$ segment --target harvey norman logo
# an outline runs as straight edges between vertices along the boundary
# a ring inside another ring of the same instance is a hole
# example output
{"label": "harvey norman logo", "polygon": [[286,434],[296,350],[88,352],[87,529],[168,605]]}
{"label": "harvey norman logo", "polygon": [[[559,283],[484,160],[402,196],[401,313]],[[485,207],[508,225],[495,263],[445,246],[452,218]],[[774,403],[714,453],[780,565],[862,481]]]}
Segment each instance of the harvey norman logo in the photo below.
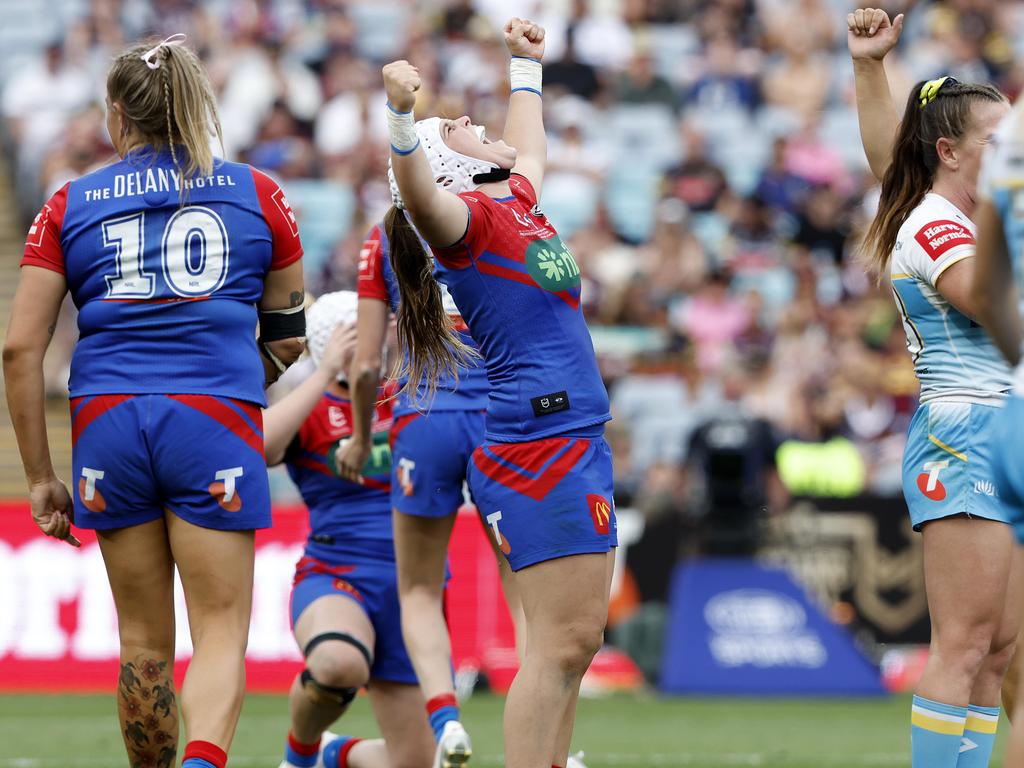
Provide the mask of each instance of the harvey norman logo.
{"label": "harvey norman logo", "polygon": [[784,594],[768,590],[754,589],[738,589],[719,593],[706,602],[704,616],[710,630],[709,647],[715,661],[725,667],[748,665],[760,668],[783,667],[822,668],[827,660],[827,652],[817,633],[807,627],[807,616],[803,607],[794,599]]}
{"label": "harvey norman logo", "polygon": [[950,220],[939,220],[928,223],[917,232],[915,239],[933,261],[938,259],[949,250],[959,245],[974,244],[975,239],[970,230],[960,223]]}

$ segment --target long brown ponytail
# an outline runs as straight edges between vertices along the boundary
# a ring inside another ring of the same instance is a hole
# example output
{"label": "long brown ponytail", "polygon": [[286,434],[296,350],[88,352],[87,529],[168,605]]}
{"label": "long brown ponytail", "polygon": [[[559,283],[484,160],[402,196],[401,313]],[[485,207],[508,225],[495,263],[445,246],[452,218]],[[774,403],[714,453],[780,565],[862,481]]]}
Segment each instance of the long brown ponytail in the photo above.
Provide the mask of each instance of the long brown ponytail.
{"label": "long brown ponytail", "polygon": [[893,147],[892,161],[883,178],[878,210],[864,238],[863,249],[870,269],[882,280],[886,272],[899,229],[931,188],[939,162],[936,143],[942,136],[954,141],[960,139],[971,128],[971,107],[978,101],[1005,102],[1006,98],[998,89],[986,84],[965,84],[951,81],[942,85],[921,104],[921,92],[929,82],[921,81],[911,90]]}
{"label": "long brown ponytail", "polygon": [[402,209],[392,206],[383,218],[384,232],[388,240],[390,262],[398,285],[400,297],[397,319],[398,340],[406,361],[402,373],[409,378],[405,387],[415,397],[421,382],[425,384],[425,401],[431,399],[441,376],[445,374],[458,378],[458,367],[472,363],[480,355],[460,339],[444,306],[440,287],[434,277],[432,259]]}
{"label": "long brown ponytail", "polygon": [[[223,146],[223,141],[214,92],[204,68],[197,55],[188,47],[178,44],[159,44],[156,40],[132,46],[116,57],[108,73],[107,91],[110,102],[118,102],[145,142],[157,149],[168,148],[183,179],[210,174],[213,168],[213,156],[210,146],[211,137],[216,136]],[[159,66],[152,70],[142,57],[155,47],[153,58]],[[179,157],[180,147],[184,147],[184,158]]]}

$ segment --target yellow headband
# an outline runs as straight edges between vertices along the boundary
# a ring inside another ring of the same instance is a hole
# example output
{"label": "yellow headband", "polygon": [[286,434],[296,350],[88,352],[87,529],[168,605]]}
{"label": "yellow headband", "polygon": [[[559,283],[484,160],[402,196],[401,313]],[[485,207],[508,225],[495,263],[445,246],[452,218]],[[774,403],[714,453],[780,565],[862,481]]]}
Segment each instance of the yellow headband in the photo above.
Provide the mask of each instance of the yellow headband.
{"label": "yellow headband", "polygon": [[951,76],[945,76],[940,78],[928,81],[921,88],[919,94],[919,103],[922,108],[933,102],[938,95],[943,86],[947,84],[954,84],[959,82]]}

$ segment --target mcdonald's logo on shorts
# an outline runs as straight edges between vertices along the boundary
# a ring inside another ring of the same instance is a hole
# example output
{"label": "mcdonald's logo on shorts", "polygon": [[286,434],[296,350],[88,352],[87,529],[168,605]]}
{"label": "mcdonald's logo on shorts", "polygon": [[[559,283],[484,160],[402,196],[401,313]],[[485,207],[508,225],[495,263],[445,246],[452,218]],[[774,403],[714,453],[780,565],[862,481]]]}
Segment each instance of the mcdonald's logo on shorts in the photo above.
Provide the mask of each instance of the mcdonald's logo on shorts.
{"label": "mcdonald's logo on shorts", "polygon": [[611,506],[607,500],[602,496],[594,494],[588,494],[587,499],[590,512],[597,533],[604,535],[608,535],[610,531],[610,525],[612,510]]}

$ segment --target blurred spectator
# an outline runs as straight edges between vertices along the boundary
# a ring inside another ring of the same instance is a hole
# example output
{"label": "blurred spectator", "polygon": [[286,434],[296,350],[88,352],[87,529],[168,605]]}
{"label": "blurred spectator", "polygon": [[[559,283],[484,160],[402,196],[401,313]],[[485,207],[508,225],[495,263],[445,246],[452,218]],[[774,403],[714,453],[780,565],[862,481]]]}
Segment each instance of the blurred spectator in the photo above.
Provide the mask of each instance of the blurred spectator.
{"label": "blurred spectator", "polygon": [[748,373],[735,363],[725,371],[723,378],[723,404],[697,427],[690,440],[687,452],[687,463],[691,489],[700,523],[701,552],[707,555],[728,556],[751,555],[756,551],[763,515],[773,509],[781,509],[785,496],[775,470],[775,455],[778,445],[772,426],[767,420],[751,413],[743,404],[743,396],[748,383]]}
{"label": "blurred spectator", "polygon": [[721,36],[705,44],[706,70],[690,87],[686,100],[687,106],[695,110],[710,110],[734,108],[752,109],[756,107],[760,98],[758,81],[745,68],[740,48],[732,37]]}
{"label": "blurred spectator", "polygon": [[685,148],[685,159],[678,164],[668,169],[665,176],[667,193],[684,203],[691,212],[705,212],[714,210],[728,189],[728,184],[722,170],[708,158],[705,136],[688,123],[682,123],[681,133]]}
{"label": "blurred spectator", "polygon": [[827,59],[815,51],[802,31],[797,34],[791,34],[784,39],[780,59],[770,66],[763,83],[763,90],[766,101],[772,105],[786,109],[807,118],[818,115],[822,110],[829,94],[831,70]]}
{"label": "blurred spectator", "polygon": [[575,26],[570,26],[566,31],[565,49],[561,58],[544,66],[544,87],[557,93],[563,91],[587,100],[595,99],[601,88],[596,68],[577,59],[574,40],[575,36]]}
{"label": "blurred spectator", "polygon": [[787,137],[779,136],[773,142],[769,164],[763,169],[755,191],[757,198],[770,208],[790,214],[794,214],[805,195],[808,185],[807,181],[790,170],[787,163]]}
{"label": "blurred spectator", "polygon": [[655,72],[651,55],[647,52],[638,52],[633,57],[628,67],[619,78],[615,95],[616,101],[621,104],[650,104],[663,105],[676,114],[679,110],[679,97],[667,80]]}

